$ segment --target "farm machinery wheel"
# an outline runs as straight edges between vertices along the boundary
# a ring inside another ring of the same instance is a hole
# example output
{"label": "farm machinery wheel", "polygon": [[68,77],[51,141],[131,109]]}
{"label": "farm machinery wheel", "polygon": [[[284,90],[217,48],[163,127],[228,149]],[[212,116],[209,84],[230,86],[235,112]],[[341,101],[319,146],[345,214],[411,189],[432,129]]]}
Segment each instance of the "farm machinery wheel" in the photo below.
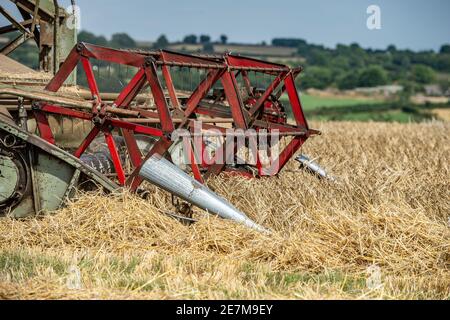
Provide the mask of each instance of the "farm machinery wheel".
{"label": "farm machinery wheel", "polygon": [[14,136],[8,135],[0,137],[0,212],[4,212],[8,208],[13,208],[17,206],[29,189],[30,183],[30,172],[27,161],[24,159],[23,154],[15,149],[14,150],[15,144],[11,144]]}

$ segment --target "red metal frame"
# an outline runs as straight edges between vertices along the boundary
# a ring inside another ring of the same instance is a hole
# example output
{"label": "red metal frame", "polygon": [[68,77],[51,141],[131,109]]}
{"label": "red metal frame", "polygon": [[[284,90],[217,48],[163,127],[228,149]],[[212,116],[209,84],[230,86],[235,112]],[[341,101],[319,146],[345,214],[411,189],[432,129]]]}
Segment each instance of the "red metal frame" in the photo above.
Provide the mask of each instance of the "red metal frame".
{"label": "red metal frame", "polygon": [[124,170],[121,162],[119,153],[114,139],[112,134],[111,133],[108,129],[104,129],[103,131],[105,136],[105,139],[107,143],[111,156],[117,175],[120,185],[124,185],[126,181],[126,178]]}
{"label": "red metal frame", "polygon": [[[194,120],[200,115],[207,115],[214,118],[228,117],[232,118],[232,127],[240,129],[264,129],[269,131],[278,130],[285,135],[292,135],[292,139],[278,157],[278,166],[267,169],[263,169],[258,157],[256,167],[260,174],[277,174],[310,136],[319,132],[309,129],[295,84],[295,78],[302,69],[291,69],[287,66],[229,54],[213,57],[181,54],[169,51],[147,52],[136,52],[111,49],[83,43],[79,43],[72,51],[58,72],[46,87],[48,91],[57,92],[80,61],[81,62],[92,96],[92,110],[88,112],[45,103],[36,103],[34,112],[41,136],[50,143],[55,143],[46,114],[57,114],[93,122],[95,126],[74,153],[75,157],[80,157],[98,135],[104,134],[115,168],[119,183],[136,190],[142,181],[138,174],[142,164],[155,153],[164,156],[172,144],[170,137],[176,128],[191,129]],[[111,105],[103,104],[90,59],[95,59],[138,68],[137,72]],[[296,122],[295,126],[268,121],[261,116],[263,107],[268,100],[278,89],[278,95],[287,92]],[[185,101],[180,101],[173,83],[171,67],[183,67],[207,70],[206,76]],[[260,97],[254,99],[254,103],[249,105],[243,99],[236,79],[239,74],[243,77],[245,89],[249,96],[253,95],[249,71],[274,76],[274,80]],[[227,169],[224,164],[214,163],[205,166],[205,159],[201,156],[201,166],[196,165],[195,157],[204,153],[196,150],[191,141],[188,145],[192,171],[196,179],[202,182],[210,176],[218,174]],[[220,82],[223,86],[226,102],[215,109],[209,109],[200,105],[215,84]],[[124,171],[113,136],[114,130],[118,130],[124,138],[133,168],[128,174]],[[146,84],[150,87],[155,106],[154,111],[130,105]],[[142,155],[138,148],[134,134],[142,134],[160,138],[147,155]],[[127,118],[125,110],[129,110],[134,115],[138,114],[140,118],[156,121],[156,126],[135,123],[135,118]],[[215,124],[203,124],[203,129],[217,129],[225,133],[225,127]],[[167,98],[158,75],[160,69],[168,92]],[[237,150],[225,150],[227,157],[235,157]],[[202,177],[201,168],[208,170]],[[243,176],[249,176],[248,172],[243,172]],[[240,172],[230,169],[233,174]]]}
{"label": "red metal frame", "polygon": [[40,134],[41,138],[52,144],[55,144],[55,139],[51,130],[51,128],[48,121],[48,118],[45,113],[35,110],[34,112],[34,116],[36,120],[38,129]]}

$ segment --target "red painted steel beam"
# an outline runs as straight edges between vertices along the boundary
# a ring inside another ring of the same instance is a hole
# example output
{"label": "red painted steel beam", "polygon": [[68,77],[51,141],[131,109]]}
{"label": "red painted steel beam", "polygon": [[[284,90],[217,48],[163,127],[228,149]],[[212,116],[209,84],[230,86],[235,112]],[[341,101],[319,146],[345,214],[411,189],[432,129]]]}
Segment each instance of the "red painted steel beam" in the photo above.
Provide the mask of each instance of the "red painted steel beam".
{"label": "red painted steel beam", "polygon": [[248,73],[247,71],[242,71],[241,74],[244,81],[244,85],[246,89],[248,95],[251,96],[253,95],[252,90],[251,82],[249,78]]}
{"label": "red painted steel beam", "polygon": [[81,54],[86,57],[118,64],[132,66],[139,68],[145,65],[146,57],[143,55],[122,50],[113,49],[85,43],[78,44],[82,47]]}
{"label": "red painted steel beam", "polygon": [[149,62],[145,69],[146,78],[149,83],[158,112],[161,124],[162,129],[165,134],[171,134],[175,129],[169,109],[165,95],[160,82],[158,78],[156,67],[154,62]]}
{"label": "red painted steel beam", "polygon": [[226,66],[224,62],[217,62],[217,60],[208,58],[185,54],[166,50],[161,51],[160,59],[157,58],[155,59],[164,63],[183,63],[187,64],[206,65],[210,65],[219,68],[225,68]]}
{"label": "red painted steel beam", "polygon": [[235,67],[239,67],[252,68],[259,69],[257,68],[266,69],[273,69],[273,71],[278,71],[280,72],[285,71],[289,71],[289,67],[281,64],[272,63],[256,59],[245,57],[230,55],[226,56],[227,65],[232,68]]}
{"label": "red painted steel beam", "polygon": [[96,138],[100,131],[99,127],[95,126],[86,137],[75,152],[74,155],[76,158],[80,158],[84,153],[95,138]]}
{"label": "red painted steel beam", "polygon": [[125,185],[125,183],[126,179],[125,174],[118,151],[115,141],[113,136],[109,130],[104,130],[105,139],[113,162],[116,172],[120,185]]}
{"label": "red painted steel beam", "polygon": [[[163,132],[159,129],[141,125],[132,123],[126,121],[113,118],[105,117],[105,124],[109,124],[115,127],[123,129],[131,130],[136,133],[159,137],[163,136]],[[58,114],[76,118],[86,120],[92,120],[94,116],[91,114],[71,109],[69,109],[57,106],[45,105],[40,108],[40,110],[49,113]]]}
{"label": "red painted steel beam", "polygon": [[89,59],[85,58],[86,57],[81,57],[81,61],[87,78],[88,85],[90,89],[92,96],[92,98],[96,100],[97,104],[102,103],[101,99],[100,94],[93,70],[90,62]]}
{"label": "red painted steel beam", "polygon": [[136,74],[122,91],[117,98],[114,103],[115,107],[124,108],[128,107],[135,97],[138,95],[146,81],[146,77],[144,68],[140,68]]}
{"label": "red painted steel beam", "polygon": [[136,133],[148,135],[157,137],[161,137],[163,136],[163,132],[159,129],[132,123],[122,120],[120,120],[112,118],[108,118],[105,122],[105,123],[110,124],[115,127],[130,130]]}
{"label": "red painted steel beam", "polygon": [[139,148],[135,137],[133,131],[126,129],[122,129],[122,134],[124,138],[130,158],[131,162],[135,168],[139,167],[142,163],[142,154]]}
{"label": "red painted steel beam", "polygon": [[284,168],[287,163],[295,154],[300,148],[303,144],[306,141],[307,137],[295,137],[279,155],[277,160],[273,164],[270,168],[267,169],[261,168],[259,172],[260,175],[272,176],[277,174]]}
{"label": "red painted steel beam", "polygon": [[81,57],[78,46],[75,46],[70,53],[56,74],[46,87],[45,90],[53,92],[57,92],[61,87],[76,67]]}
{"label": "red painted steel beam", "polygon": [[[191,95],[186,103],[185,118],[189,118],[196,109],[201,101],[204,99],[212,87],[219,79],[222,75],[224,71],[219,69],[215,70],[211,70],[206,77],[194,91]],[[186,123],[185,122],[180,125],[180,127],[184,127]]]}
{"label": "red painted steel beam", "polygon": [[[295,68],[291,70],[294,80],[295,81],[299,75],[300,75],[303,70],[302,66],[297,68]],[[285,85],[283,84],[282,88],[278,91],[276,95],[277,99],[281,99],[279,98],[285,93],[286,89]]]}
{"label": "red painted steel beam", "polygon": [[166,85],[168,90],[171,102],[173,107],[179,109],[180,105],[173,82],[169,67],[168,67],[164,65],[161,67],[162,71],[165,82]]}
{"label": "red painted steel beam", "polygon": [[57,114],[80,119],[85,120],[89,120],[89,121],[93,119],[93,115],[89,113],[84,112],[71,109],[58,106],[50,105],[45,104],[47,105],[41,105],[40,110],[44,112],[49,113]]}
{"label": "red painted steel beam", "polygon": [[237,84],[234,73],[226,71],[223,75],[221,80],[224,88],[224,90],[232,112],[232,116],[235,122],[236,127],[240,129],[244,129],[244,130],[248,128],[248,126],[243,104]]}
{"label": "red painted steel beam", "polygon": [[40,135],[41,138],[54,145],[55,143],[55,139],[51,130],[51,128],[48,121],[47,115],[40,111],[36,110],[33,112],[37,123],[37,125]]}
{"label": "red painted steel beam", "polygon": [[297,89],[295,85],[295,81],[294,77],[291,72],[291,74],[285,79],[285,85],[289,98],[292,109],[297,125],[302,126],[308,129],[308,124],[304,114],[302,106]]}
{"label": "red painted steel beam", "polygon": [[204,183],[200,170],[197,163],[196,155],[193,148],[191,139],[183,139],[184,152],[189,155],[190,159],[190,165],[195,179],[201,183]]}
{"label": "red painted steel beam", "polygon": [[[145,83],[146,79],[145,68],[141,67],[136,74],[118,96],[113,105],[120,108],[127,108],[137,95],[138,95]],[[137,144],[133,131],[129,129],[121,129],[121,133],[124,138],[131,161],[134,167],[140,166],[142,162],[142,155]]]}
{"label": "red painted steel beam", "polygon": [[273,93],[287,76],[289,72],[283,72],[278,76],[277,76],[269,86],[264,93],[258,100],[256,104],[251,108],[249,112],[251,116],[252,116],[261,109],[261,108],[264,104],[264,103]]}

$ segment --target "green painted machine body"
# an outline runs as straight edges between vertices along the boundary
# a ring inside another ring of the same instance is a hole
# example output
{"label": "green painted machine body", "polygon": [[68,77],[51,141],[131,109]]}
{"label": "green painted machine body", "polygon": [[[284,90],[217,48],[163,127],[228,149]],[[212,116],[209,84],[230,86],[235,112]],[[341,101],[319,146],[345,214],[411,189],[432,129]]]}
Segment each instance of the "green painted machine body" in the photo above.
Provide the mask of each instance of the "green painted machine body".
{"label": "green painted machine body", "polygon": [[21,129],[11,122],[0,116],[0,214],[20,218],[51,212],[58,209],[69,199],[74,195],[76,189],[94,184],[96,188],[101,187],[108,192],[114,192],[120,188],[110,180],[93,169],[86,166],[76,158],[57,147]]}

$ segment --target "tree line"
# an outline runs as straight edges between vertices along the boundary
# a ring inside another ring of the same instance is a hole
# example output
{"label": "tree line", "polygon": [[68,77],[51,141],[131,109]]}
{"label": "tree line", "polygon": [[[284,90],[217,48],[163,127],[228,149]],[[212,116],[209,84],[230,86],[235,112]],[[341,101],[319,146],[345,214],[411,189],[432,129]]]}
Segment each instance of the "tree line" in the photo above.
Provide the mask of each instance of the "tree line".
{"label": "tree line", "polygon": [[[438,83],[445,89],[449,87],[450,69],[450,44],[444,44],[438,52],[428,51],[399,50],[393,44],[384,50],[374,49],[364,49],[355,43],[348,45],[339,44],[334,48],[309,43],[305,40],[293,38],[276,38],[271,41],[273,46],[297,48],[292,60],[299,57],[304,58],[305,70],[299,80],[299,84],[302,89],[313,88],[322,89],[333,87],[343,90],[359,87],[371,87],[395,83],[399,84],[405,87],[407,91],[420,91],[425,84]],[[139,46],[132,37],[125,33],[116,33],[109,39],[103,36],[99,36],[87,31],[81,31],[78,36],[79,41],[117,48],[135,48]],[[190,34],[185,36],[181,42],[187,45],[201,44],[204,52],[214,52],[213,44],[228,44],[228,39],[227,35],[222,35],[215,41],[208,35],[204,34],[198,35]],[[22,47],[13,52],[13,58],[31,67],[36,68],[38,64],[37,52]],[[171,44],[166,35],[162,35],[150,46],[141,49],[164,49]]]}
{"label": "tree line", "polygon": [[[327,48],[321,45],[310,44],[303,39],[279,38],[272,41],[273,46],[297,48],[297,55],[305,58],[306,69],[302,79],[302,87],[323,89],[330,87],[336,87],[340,89],[352,89],[358,87],[370,87],[397,83],[410,90],[420,90],[425,84],[438,83],[445,88],[449,88],[450,58],[450,44],[442,45],[440,52],[428,51],[415,52],[411,50],[400,50],[391,44],[386,50],[364,49],[355,43],[348,45],[339,44],[334,48]],[[448,75],[445,77],[437,77],[444,73]]]}
{"label": "tree line", "polygon": [[[343,90],[359,87],[372,87],[396,83],[403,86],[408,91],[421,91],[425,84],[438,83],[445,89],[449,87],[449,76],[440,78],[438,74],[450,74],[450,44],[443,45],[439,52],[429,51],[416,52],[411,50],[400,50],[391,44],[386,50],[372,49],[365,49],[354,43],[349,45],[339,44],[334,48],[328,48],[322,45],[312,44],[303,39],[289,38],[276,38],[272,40],[272,46],[296,48],[297,50],[293,57],[301,57],[305,59],[305,71],[300,79],[299,83],[303,89],[313,88],[322,89],[333,87]],[[108,45],[114,47],[132,48],[137,46],[136,42],[129,36],[123,33],[113,35],[109,41],[104,37],[95,35],[86,31],[82,31],[79,36],[80,41],[84,41],[102,45]],[[211,36],[204,34],[198,35],[190,34],[185,36],[181,42],[187,45],[202,44],[204,52],[214,52],[213,44],[228,44],[228,37],[222,34],[219,39],[213,42]],[[169,46],[170,42],[165,35],[161,35],[153,44],[152,49],[163,49]]]}

